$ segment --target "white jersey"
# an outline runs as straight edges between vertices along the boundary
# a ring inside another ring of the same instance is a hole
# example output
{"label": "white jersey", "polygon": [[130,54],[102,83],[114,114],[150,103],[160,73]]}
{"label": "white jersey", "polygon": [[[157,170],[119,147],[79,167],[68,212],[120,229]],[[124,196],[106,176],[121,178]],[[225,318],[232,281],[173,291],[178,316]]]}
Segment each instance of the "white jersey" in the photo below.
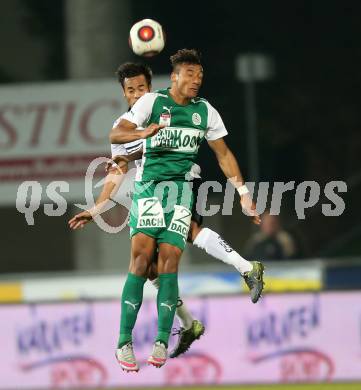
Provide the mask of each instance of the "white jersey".
{"label": "white jersey", "polygon": [[[143,144],[144,140],[142,138],[141,140],[137,140],[122,144],[111,144],[111,154],[112,160],[118,156],[128,155],[134,153],[143,149]],[[200,174],[201,170],[200,166],[194,163],[189,172],[189,176],[185,179],[190,180],[196,178],[201,178]],[[114,122],[113,127],[117,126],[119,122],[123,119],[127,119],[127,112],[122,115]],[[135,167],[136,165],[137,171],[141,168],[142,164],[142,158],[134,161]],[[141,130],[144,129],[140,127],[137,129]]]}
{"label": "white jersey", "polygon": [[[137,140],[133,141],[123,144],[111,144],[111,155],[112,159],[113,159],[118,156],[122,156],[131,154],[136,152],[142,150],[143,144],[143,140],[141,139],[142,140]],[[114,127],[125,117],[126,113],[122,115],[114,122],[113,127]],[[134,161],[135,165],[137,169],[141,166],[141,159],[139,159]],[[140,130],[143,128],[139,128]]]}

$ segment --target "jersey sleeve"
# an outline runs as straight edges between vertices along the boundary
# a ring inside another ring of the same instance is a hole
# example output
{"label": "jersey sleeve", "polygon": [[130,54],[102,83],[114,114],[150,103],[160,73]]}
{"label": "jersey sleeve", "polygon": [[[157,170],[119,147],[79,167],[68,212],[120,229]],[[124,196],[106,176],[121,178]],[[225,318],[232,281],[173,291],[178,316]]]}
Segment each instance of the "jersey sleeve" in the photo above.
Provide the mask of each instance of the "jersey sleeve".
{"label": "jersey sleeve", "polygon": [[[127,151],[124,145],[122,144],[111,144],[111,155],[113,159],[116,156],[123,155],[127,155]],[[122,119],[127,119],[126,116],[127,113],[124,113],[114,121],[113,126],[113,128],[117,126]]]}
{"label": "jersey sleeve", "polygon": [[125,115],[128,113],[125,113],[123,114],[116,119],[113,124],[113,128],[117,126],[122,119],[125,118],[126,120]]}
{"label": "jersey sleeve", "polygon": [[[124,119],[125,119],[133,123],[134,123],[133,117],[135,116],[132,114],[130,114],[130,109],[129,111],[122,115],[119,119]],[[118,123],[121,121],[119,120],[119,122],[115,124],[119,124]]]}
{"label": "jersey sleeve", "polygon": [[218,112],[214,107],[207,102],[208,112],[208,117],[207,130],[205,136],[206,140],[209,141],[214,141],[220,138],[222,138],[228,134],[228,132],[219,113]]}
{"label": "jersey sleeve", "polygon": [[[143,140],[135,140],[137,141],[133,141],[123,144],[111,144],[111,154],[112,158],[119,156],[128,155],[136,152],[142,150],[143,146]],[[130,120],[128,118],[129,111],[126,112],[119,117],[117,119],[113,124],[113,127],[116,127],[122,119]],[[139,130],[143,130],[143,128],[136,128]]]}
{"label": "jersey sleeve", "polygon": [[130,111],[125,114],[123,118],[135,124],[136,124],[137,128],[145,127],[151,115],[153,106],[157,94],[151,93],[147,93],[140,98],[133,106]]}

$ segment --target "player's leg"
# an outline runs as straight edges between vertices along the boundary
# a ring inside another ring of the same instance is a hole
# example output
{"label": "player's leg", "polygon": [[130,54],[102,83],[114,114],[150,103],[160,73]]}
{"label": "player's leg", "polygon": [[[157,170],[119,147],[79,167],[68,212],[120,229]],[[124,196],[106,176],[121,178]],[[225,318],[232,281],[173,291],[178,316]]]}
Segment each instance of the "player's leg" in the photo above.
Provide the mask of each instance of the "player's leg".
{"label": "player's leg", "polygon": [[225,263],[233,266],[243,275],[247,272],[251,271],[253,267],[251,262],[244,258],[238,253],[216,232],[206,227],[202,227],[196,222],[192,220],[189,237],[189,241],[195,246],[205,251],[213,257]]}
{"label": "player's leg", "polygon": [[[185,246],[191,220],[192,192],[188,182],[178,181],[172,181],[173,191],[163,191],[162,206],[163,210],[172,210],[164,213],[165,223],[165,227],[161,230],[157,236],[157,242],[159,250],[158,261],[159,289],[157,298],[158,314],[158,332],[155,344],[151,355],[148,362],[159,367],[165,363],[167,356],[167,346],[170,333],[174,318],[178,297],[178,282],[177,277],[178,265],[180,258]],[[177,186],[178,190],[175,197],[174,184]]]}
{"label": "player's leg", "polygon": [[191,224],[188,237],[188,241],[199,248],[205,251],[213,257],[235,267],[242,275],[246,272],[252,271],[252,264],[241,256],[229,246],[223,238],[217,233],[208,228],[202,228],[203,220],[203,216],[198,213],[197,208],[198,203],[202,204],[204,201],[199,194],[199,189],[202,183],[202,179],[194,179],[192,188],[194,200],[192,208]]}
{"label": "player's leg", "polygon": [[193,190],[194,198],[197,199],[193,202],[192,215],[192,219],[188,237],[188,241],[199,248],[206,251],[211,256],[222,261],[227,264],[234,266],[237,270],[244,278],[247,285],[250,290],[252,303],[255,303],[259,300],[264,286],[263,277],[264,267],[262,263],[256,261],[252,262],[249,261],[244,258],[237,252],[217,233],[208,228],[202,228],[203,218],[197,211],[198,195],[198,190],[202,180],[196,179],[198,180],[194,180]]}
{"label": "player's leg", "polygon": [[[178,297],[176,310],[175,314],[180,324],[180,329],[176,330],[174,334],[179,334],[178,342],[176,346],[170,355],[171,359],[172,358],[176,357],[185,352],[190,348],[191,344],[203,334],[205,329],[202,323],[194,318],[184,302],[180,297]],[[156,289],[159,290],[159,280],[158,275],[157,264],[154,260],[149,267],[148,278]]]}
{"label": "player's leg", "polygon": [[[194,319],[192,315],[186,307],[186,306],[181,298],[182,297],[178,297],[177,304],[176,312],[175,314],[180,324],[184,329],[190,329],[194,320]],[[159,290],[159,281],[157,267],[157,263],[153,262],[152,261],[151,267],[148,274],[148,278],[156,289]]]}
{"label": "player's leg", "polygon": [[[182,323],[179,329],[175,330],[174,335],[178,335],[177,343],[174,348],[170,355],[171,358],[175,358],[189,350],[194,341],[198,340],[203,335],[205,331],[205,327],[202,322],[196,319],[192,319]],[[182,314],[189,318],[193,318],[191,314],[188,310],[183,301],[179,299],[178,304],[180,303],[180,309],[187,314]]]}
{"label": "player's leg", "polygon": [[148,267],[152,259],[155,247],[155,239],[142,233],[138,233],[132,237],[131,244],[131,260],[129,268],[129,272],[124,286],[121,300],[122,304],[122,309],[120,333],[118,347],[120,347],[130,341],[131,341],[131,335],[137,316],[139,310],[141,306],[143,297],[143,289],[147,274]]}
{"label": "player's leg", "polygon": [[120,332],[116,354],[118,361],[123,369],[127,371],[138,371],[138,366],[136,362],[132,346],[132,332],[136,322],[137,316],[143,300],[143,288],[146,280],[148,268],[153,256],[156,244],[155,239],[142,233],[138,233],[132,237],[131,246],[131,260],[129,268],[129,272],[124,286],[121,301],[121,315]]}
{"label": "player's leg", "polygon": [[[194,199],[192,210],[191,223],[188,237],[188,241],[199,248],[205,251],[213,257],[235,267],[242,275],[246,272],[252,271],[252,264],[241,256],[229,246],[229,244],[217,233],[208,228],[202,228],[203,220],[203,216],[198,213],[197,208],[199,187],[202,183],[202,179],[195,179],[193,182],[193,193]],[[199,202],[202,202],[201,198]]]}
{"label": "player's leg", "polygon": [[147,362],[158,367],[162,366],[165,362],[167,357],[167,352],[168,342],[175,314],[178,298],[178,282],[177,278],[178,274],[178,266],[182,252],[182,249],[168,243],[159,243],[158,266],[158,274],[159,288],[157,298],[158,320],[158,331],[153,350]]}
{"label": "player's leg", "polygon": [[197,247],[206,251],[207,253],[229,265],[233,265],[244,278],[247,285],[250,290],[252,303],[256,303],[259,299],[263,290],[264,283],[263,278],[264,268],[263,264],[257,261],[249,262],[240,255],[217,233],[208,228],[203,228],[192,221],[190,235],[190,241]]}

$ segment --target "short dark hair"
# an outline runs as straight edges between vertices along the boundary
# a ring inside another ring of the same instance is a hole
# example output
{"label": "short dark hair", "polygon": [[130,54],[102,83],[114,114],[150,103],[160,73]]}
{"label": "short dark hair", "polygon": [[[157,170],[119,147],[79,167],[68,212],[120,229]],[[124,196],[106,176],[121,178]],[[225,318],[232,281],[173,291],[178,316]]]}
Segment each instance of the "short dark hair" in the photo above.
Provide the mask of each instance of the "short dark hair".
{"label": "short dark hair", "polygon": [[173,68],[173,71],[176,70],[177,66],[185,63],[188,64],[194,64],[201,65],[201,54],[195,49],[179,49],[175,54],[170,57],[171,64]]}
{"label": "short dark hair", "polygon": [[152,79],[152,71],[150,67],[146,65],[139,63],[132,63],[128,62],[119,66],[119,67],[116,72],[117,77],[120,84],[121,84],[124,90],[124,82],[125,78],[128,78],[135,77],[143,74],[149,86],[151,85]]}

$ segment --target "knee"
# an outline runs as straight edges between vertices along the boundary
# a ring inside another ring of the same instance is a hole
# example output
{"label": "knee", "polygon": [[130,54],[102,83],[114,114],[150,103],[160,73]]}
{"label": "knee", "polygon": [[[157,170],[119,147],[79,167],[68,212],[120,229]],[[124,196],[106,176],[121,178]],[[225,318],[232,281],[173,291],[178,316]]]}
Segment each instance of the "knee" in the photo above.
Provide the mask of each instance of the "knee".
{"label": "knee", "polygon": [[177,273],[178,271],[178,263],[175,259],[169,258],[167,258],[164,263],[162,268],[162,273]]}
{"label": "knee", "polygon": [[180,255],[176,253],[168,252],[166,255],[159,258],[158,263],[158,269],[159,273],[177,273],[178,271],[178,267]]}
{"label": "knee", "polygon": [[132,273],[138,276],[147,276],[150,260],[147,255],[142,254],[138,254],[132,259],[129,270]]}
{"label": "knee", "polygon": [[158,259],[158,270],[159,274],[162,273],[176,273],[178,270],[178,266],[182,251],[181,249],[170,244],[162,243],[159,248]]}

